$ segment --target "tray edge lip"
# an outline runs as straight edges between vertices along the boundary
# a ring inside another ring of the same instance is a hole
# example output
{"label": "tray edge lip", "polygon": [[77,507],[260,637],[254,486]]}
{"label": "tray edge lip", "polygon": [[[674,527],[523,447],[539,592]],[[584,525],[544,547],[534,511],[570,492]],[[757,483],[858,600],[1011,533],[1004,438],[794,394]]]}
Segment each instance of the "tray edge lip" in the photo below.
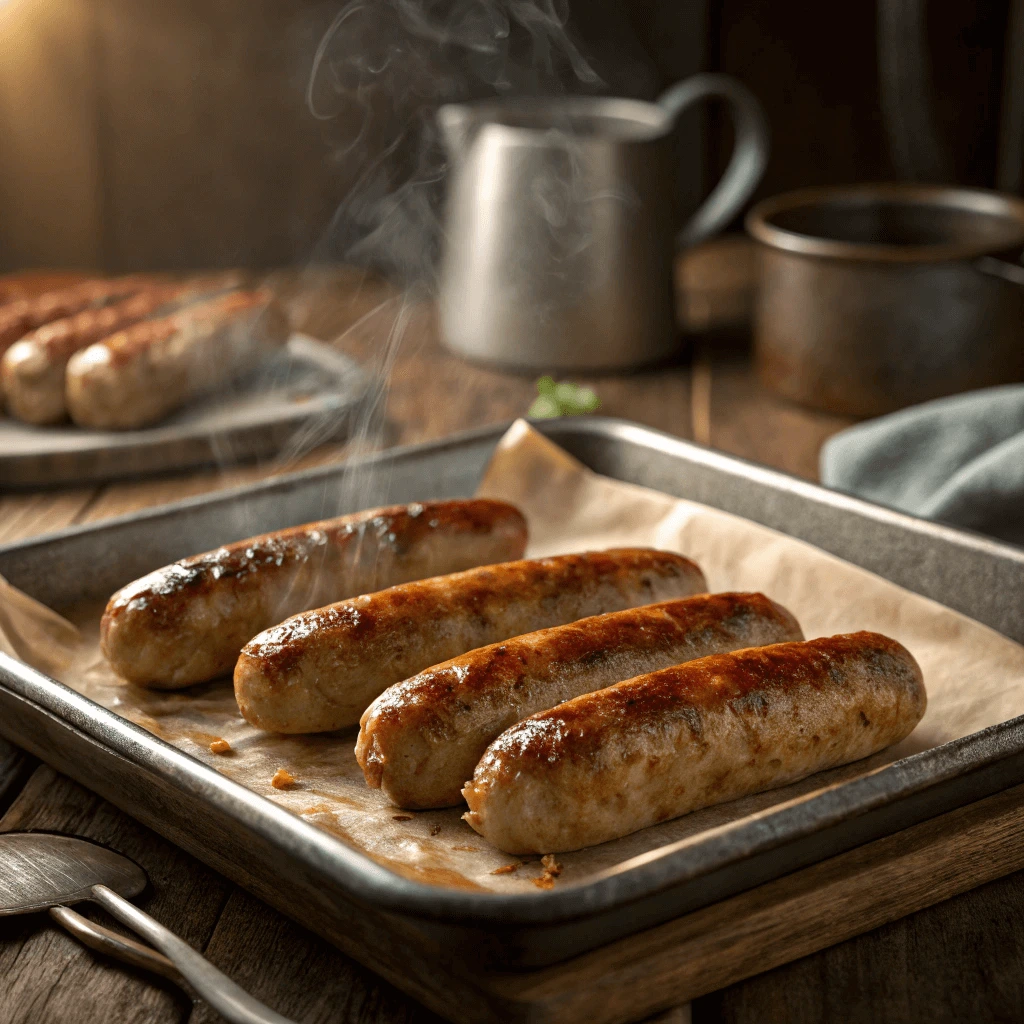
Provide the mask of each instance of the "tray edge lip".
{"label": "tray edge lip", "polygon": [[485,426],[433,441],[393,447],[364,456],[273,476],[265,480],[218,489],[178,500],[159,504],[104,519],[73,525],[0,545],[0,557],[12,551],[46,545],[104,529],[157,520],[207,506],[227,505],[246,496],[268,495],[272,492],[331,478],[351,465],[361,465],[384,459],[414,457],[424,451],[439,451],[450,442],[466,443],[485,438],[493,432],[498,437],[504,432]]}
{"label": "tray edge lip", "polygon": [[583,416],[553,421],[527,421],[544,434],[543,422],[562,423],[576,421],[589,433],[607,432],[616,435],[659,438],[661,448],[672,447],[686,451],[692,461],[707,467],[737,475],[736,466],[743,466],[746,478],[782,489],[793,495],[866,516],[872,520],[930,535],[938,539],[954,542],[973,549],[1024,563],[1024,549],[970,529],[928,519],[840,490],[824,486],[791,473],[664,432],[658,429],[620,418],[593,416]]}
{"label": "tray edge lip", "polygon": [[[644,445],[645,439],[656,438],[660,449],[673,448],[686,453],[690,461],[783,490],[795,496],[851,512],[894,527],[906,529],[1024,565],[1024,549],[971,530],[922,518],[842,491],[832,489],[794,475],[626,419],[600,416],[580,416],[537,420],[519,417],[557,444],[556,435],[564,432],[630,439]],[[265,480],[221,489],[92,522],[75,525],[0,545],[0,556],[19,549],[29,549],[106,528],[153,520],[216,504],[228,504],[247,495],[258,496],[330,478],[349,467],[367,465],[377,461],[398,461],[492,439],[496,443],[516,420],[472,428],[432,440],[391,447],[346,460],[277,475]]]}

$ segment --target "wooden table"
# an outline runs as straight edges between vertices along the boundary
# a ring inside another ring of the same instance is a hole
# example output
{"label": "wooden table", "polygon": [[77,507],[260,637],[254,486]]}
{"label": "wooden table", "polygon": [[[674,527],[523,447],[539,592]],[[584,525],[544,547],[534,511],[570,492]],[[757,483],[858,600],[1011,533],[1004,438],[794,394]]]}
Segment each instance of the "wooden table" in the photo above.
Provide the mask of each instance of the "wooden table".
{"label": "wooden table", "polygon": [[[49,829],[88,835],[125,853],[146,867],[153,886],[142,905],[267,1003],[302,1023],[436,1021],[436,1017],[322,941],[69,780],[0,741],[0,830]],[[746,1022],[1024,1020],[1024,873],[1012,875],[821,952],[699,999],[692,1006],[693,1022]],[[635,374],[586,378],[601,398],[603,413],[627,418],[815,480],[821,441],[849,421],[793,408],[761,390],[750,371],[747,326],[753,269],[752,251],[743,240],[722,240],[679,263],[681,315],[692,337],[691,352],[680,364]],[[430,304],[401,298],[389,287],[354,271],[315,270],[277,275],[276,282],[300,328],[390,372],[391,388],[379,398],[386,415],[384,444],[433,439],[463,428],[504,421],[525,412],[535,392],[533,378],[492,372],[454,359],[439,348]],[[0,1020],[3,1024],[196,1023],[220,1020],[206,1006],[194,1006],[172,985],[96,958],[41,916],[0,919]],[[295,461],[68,490],[0,497],[0,544],[346,456],[351,447],[336,445],[309,452]],[[682,1022],[686,1014],[677,1010],[663,1019]]]}

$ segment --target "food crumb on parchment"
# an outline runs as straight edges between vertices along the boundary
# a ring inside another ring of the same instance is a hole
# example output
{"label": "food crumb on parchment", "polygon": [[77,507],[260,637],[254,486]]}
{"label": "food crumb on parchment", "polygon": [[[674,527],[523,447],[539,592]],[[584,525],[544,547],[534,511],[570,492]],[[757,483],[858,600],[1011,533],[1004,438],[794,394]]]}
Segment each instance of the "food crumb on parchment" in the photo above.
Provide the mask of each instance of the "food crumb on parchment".
{"label": "food crumb on parchment", "polygon": [[295,777],[284,768],[279,768],[276,772],[271,780],[271,785],[276,789],[284,789],[289,788],[295,785],[296,781]]}
{"label": "food crumb on parchment", "polygon": [[541,864],[544,870],[542,874],[532,880],[533,884],[539,888],[546,889],[553,889],[555,878],[559,876],[562,871],[562,867],[553,854],[546,854],[541,859]]}
{"label": "food crumb on parchment", "polygon": [[435,824],[430,830],[430,835],[435,836],[439,834],[442,830],[442,826],[439,824]]}
{"label": "food crumb on parchment", "polygon": [[472,852],[479,852],[479,847],[471,845],[456,845],[450,848],[455,851]]}
{"label": "food crumb on parchment", "polygon": [[514,873],[518,870],[522,863],[517,861],[509,864],[502,865],[490,872],[491,875],[502,875]]}
{"label": "food crumb on parchment", "polygon": [[229,742],[225,739],[218,737],[213,740],[209,745],[210,753],[219,754],[226,754],[232,752],[232,749]]}
{"label": "food crumb on parchment", "polygon": [[562,873],[562,867],[553,854],[546,854],[541,859],[541,864],[546,873],[556,877]]}
{"label": "food crumb on parchment", "polygon": [[409,821],[413,820],[413,816],[404,814],[398,814],[392,816],[392,820],[397,821]]}

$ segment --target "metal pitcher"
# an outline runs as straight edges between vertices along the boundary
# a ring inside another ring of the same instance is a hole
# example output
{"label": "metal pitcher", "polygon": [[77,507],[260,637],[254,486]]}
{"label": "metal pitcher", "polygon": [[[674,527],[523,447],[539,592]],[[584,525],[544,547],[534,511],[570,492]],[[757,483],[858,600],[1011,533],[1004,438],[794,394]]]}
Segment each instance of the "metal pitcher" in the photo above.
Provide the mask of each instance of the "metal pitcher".
{"label": "metal pitcher", "polygon": [[[741,84],[725,75],[699,74],[672,87],[654,103],[618,98],[582,97],[500,99],[441,107],[437,116],[451,157],[441,270],[440,309],[442,336],[449,349],[466,357],[521,370],[612,369],[653,362],[670,356],[679,346],[673,290],[673,264],[676,251],[713,235],[735,216],[761,179],[768,155],[767,127],[759,104]],[[710,195],[684,225],[673,169],[672,133],[679,113],[710,96],[727,101],[735,123],[735,146],[728,168]]]}

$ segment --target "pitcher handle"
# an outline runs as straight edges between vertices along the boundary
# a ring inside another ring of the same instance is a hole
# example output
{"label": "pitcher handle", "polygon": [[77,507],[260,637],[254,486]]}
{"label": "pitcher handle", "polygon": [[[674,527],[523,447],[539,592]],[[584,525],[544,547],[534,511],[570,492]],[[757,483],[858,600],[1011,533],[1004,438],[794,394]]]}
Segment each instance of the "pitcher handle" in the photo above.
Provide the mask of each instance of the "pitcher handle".
{"label": "pitcher handle", "polygon": [[715,234],[733,219],[753,193],[764,173],[769,153],[769,134],[767,122],[760,104],[750,91],[737,80],[725,74],[701,73],[693,76],[669,88],[656,101],[674,120],[686,109],[698,101],[712,97],[719,97],[728,103],[734,120],[735,141],[730,161],[720,181],[677,235],[677,246],[681,248],[695,244]]}

